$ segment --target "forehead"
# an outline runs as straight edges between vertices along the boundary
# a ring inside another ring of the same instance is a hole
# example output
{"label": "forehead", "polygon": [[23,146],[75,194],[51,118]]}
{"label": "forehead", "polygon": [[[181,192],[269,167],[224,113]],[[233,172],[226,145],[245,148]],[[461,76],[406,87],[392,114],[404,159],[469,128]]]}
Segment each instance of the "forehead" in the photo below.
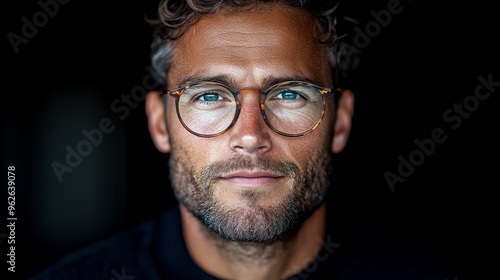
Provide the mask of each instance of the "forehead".
{"label": "forehead", "polygon": [[314,36],[314,20],[308,12],[302,9],[285,7],[274,4],[242,10],[226,8],[215,14],[204,15],[193,25],[174,43],[173,58],[171,70],[167,78],[170,85],[177,84],[187,76],[214,76],[225,75],[230,77],[237,82],[252,86],[258,84],[270,76],[305,77],[313,81],[326,79],[330,76],[326,49],[322,47]]}

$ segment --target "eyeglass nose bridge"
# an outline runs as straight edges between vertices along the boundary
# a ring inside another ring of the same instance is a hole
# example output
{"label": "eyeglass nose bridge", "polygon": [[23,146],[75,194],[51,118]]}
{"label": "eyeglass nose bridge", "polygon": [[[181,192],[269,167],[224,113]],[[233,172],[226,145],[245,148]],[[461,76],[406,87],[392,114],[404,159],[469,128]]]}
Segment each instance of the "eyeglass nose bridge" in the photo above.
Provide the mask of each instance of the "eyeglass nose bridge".
{"label": "eyeglass nose bridge", "polygon": [[267,125],[273,129],[274,129],[270,123],[265,113],[265,99],[266,97],[264,93],[265,92],[260,89],[256,88],[243,88],[233,92],[234,97],[236,102],[236,110],[234,118],[232,122],[228,128],[229,129],[233,126],[239,118],[240,113],[241,109],[241,101],[240,97],[243,96],[242,94],[254,93],[259,94],[259,105],[261,116]]}
{"label": "eyeglass nose bridge", "polygon": [[256,93],[260,95],[260,99],[259,101],[260,103],[264,102],[265,98],[264,93],[262,90],[255,88],[243,88],[233,92],[233,94],[238,103],[240,102],[240,101],[239,97],[244,95],[241,94]]}

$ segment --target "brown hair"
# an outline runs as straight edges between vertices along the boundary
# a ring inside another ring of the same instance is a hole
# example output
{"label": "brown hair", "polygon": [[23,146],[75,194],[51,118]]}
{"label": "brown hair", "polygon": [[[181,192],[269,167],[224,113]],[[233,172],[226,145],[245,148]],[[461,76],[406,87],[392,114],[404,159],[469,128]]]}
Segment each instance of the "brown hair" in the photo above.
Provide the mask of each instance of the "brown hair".
{"label": "brown hair", "polygon": [[310,12],[314,18],[316,23],[315,30],[316,36],[320,43],[328,47],[329,51],[329,58],[332,69],[336,69],[336,53],[338,38],[335,27],[336,19],[334,16],[334,12],[337,6],[334,1],[328,0],[162,0],[158,7],[158,19],[146,20],[151,24],[154,29],[153,35],[154,37],[151,47],[151,62],[153,73],[160,84],[164,84],[167,73],[171,65],[172,43],[184,33],[189,26],[196,22],[200,15],[215,13],[225,6],[237,8],[253,7],[265,4],[280,4],[285,6],[303,8]]}

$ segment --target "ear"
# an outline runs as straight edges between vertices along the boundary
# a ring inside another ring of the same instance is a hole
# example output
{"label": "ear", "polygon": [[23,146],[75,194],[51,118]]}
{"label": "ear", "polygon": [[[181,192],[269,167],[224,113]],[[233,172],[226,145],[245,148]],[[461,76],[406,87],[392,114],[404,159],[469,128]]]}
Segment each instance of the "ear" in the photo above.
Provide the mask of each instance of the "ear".
{"label": "ear", "polygon": [[166,106],[163,101],[159,92],[153,91],[147,93],[145,107],[148,120],[148,127],[154,144],[159,151],[164,153],[168,153],[171,149],[169,141],[169,136],[166,125],[165,120],[165,110],[164,106]]}
{"label": "ear", "polygon": [[352,121],[352,117],[354,112],[354,95],[352,91],[348,90],[341,90],[341,94],[338,103],[336,121],[335,125],[333,141],[332,146],[332,150],[334,153],[338,153],[342,151],[345,147],[350,133]]}

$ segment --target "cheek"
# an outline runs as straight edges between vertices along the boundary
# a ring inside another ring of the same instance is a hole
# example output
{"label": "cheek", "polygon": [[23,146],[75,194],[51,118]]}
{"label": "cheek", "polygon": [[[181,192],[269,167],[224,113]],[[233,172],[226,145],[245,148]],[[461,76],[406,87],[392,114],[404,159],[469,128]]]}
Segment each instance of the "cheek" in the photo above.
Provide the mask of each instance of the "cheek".
{"label": "cheek", "polygon": [[299,169],[303,172],[314,157],[324,154],[331,154],[331,140],[332,138],[330,129],[326,129],[325,125],[322,130],[323,122],[315,131],[305,136],[295,138],[279,139],[275,142],[273,146],[276,150],[277,160],[290,161],[297,165]]}
{"label": "cheek", "polygon": [[172,153],[176,157],[180,157],[184,160],[188,161],[191,166],[192,158],[197,156],[198,153],[193,150],[197,147],[190,139],[190,134],[183,126],[179,120],[176,111],[174,99],[170,97],[167,107],[167,115],[166,122],[168,131],[170,138],[170,142],[172,149]]}
{"label": "cheek", "polygon": [[213,143],[218,139],[202,138],[194,135],[187,131],[182,125],[177,116],[175,108],[175,102],[171,102],[172,104],[168,107],[167,116],[167,122],[170,138],[170,142],[172,149],[172,153],[177,157],[181,157],[183,161],[184,161],[192,167],[198,172],[212,161],[217,153],[215,152],[220,150],[221,144]]}

